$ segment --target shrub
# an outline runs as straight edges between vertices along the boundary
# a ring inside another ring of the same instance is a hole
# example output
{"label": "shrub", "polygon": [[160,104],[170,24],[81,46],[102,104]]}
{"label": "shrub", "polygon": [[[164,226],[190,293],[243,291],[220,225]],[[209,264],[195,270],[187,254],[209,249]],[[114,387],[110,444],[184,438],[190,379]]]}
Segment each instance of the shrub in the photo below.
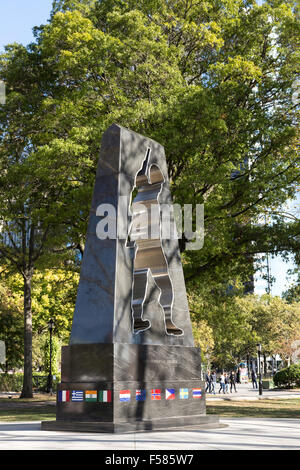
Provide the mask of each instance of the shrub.
{"label": "shrub", "polygon": [[[23,373],[12,373],[14,374],[0,373],[0,392],[21,392],[23,384]],[[33,372],[33,390],[42,392],[47,390],[48,376],[43,373],[37,372]],[[56,385],[60,382],[60,375],[56,374],[55,379],[53,377],[53,391],[57,390],[56,389]]]}
{"label": "shrub", "polygon": [[274,382],[276,386],[291,386],[295,384],[295,385],[300,386],[300,364],[294,364],[277,372],[274,377]]}
{"label": "shrub", "polygon": [[2,373],[0,375],[0,391],[3,392],[10,392],[14,391],[17,392],[21,392],[23,384],[23,373],[16,373],[12,374]]}

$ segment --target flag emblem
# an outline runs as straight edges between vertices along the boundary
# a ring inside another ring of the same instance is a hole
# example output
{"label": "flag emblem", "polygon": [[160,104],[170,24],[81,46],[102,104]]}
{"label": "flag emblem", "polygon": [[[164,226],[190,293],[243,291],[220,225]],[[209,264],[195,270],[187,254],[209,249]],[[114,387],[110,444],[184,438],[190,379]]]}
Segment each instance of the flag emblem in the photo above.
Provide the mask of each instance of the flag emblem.
{"label": "flag emblem", "polygon": [[171,400],[175,399],[175,389],[169,389],[167,388],[165,392],[166,401],[167,400]]}
{"label": "flag emblem", "polygon": [[100,391],[99,392],[99,402],[111,402],[112,400],[112,394],[111,390],[102,390]]}
{"label": "flag emblem", "polygon": [[63,390],[58,392],[58,401],[61,402],[69,402],[70,400],[70,391]]}
{"label": "flag emblem", "polygon": [[131,397],[130,390],[121,390],[119,394],[120,401],[123,402],[129,402]]}
{"label": "flag emblem", "polygon": [[159,389],[151,389],[151,400],[161,400],[161,390]]}
{"label": "flag emblem", "polygon": [[199,388],[194,388],[193,391],[193,398],[201,398],[202,396],[202,390]]}
{"label": "flag emblem", "polygon": [[179,393],[179,398],[182,399],[188,399],[189,397],[188,389],[186,388],[180,388]]}
{"label": "flag emblem", "polygon": [[72,391],[72,401],[83,401],[84,395],[83,396],[83,391]]}
{"label": "flag emblem", "polygon": [[136,390],[136,401],[145,401],[146,399],[146,390],[145,390],[140,389]]}
{"label": "flag emblem", "polygon": [[93,391],[88,390],[86,391],[85,392],[85,401],[90,402],[96,402],[97,400],[97,391],[93,390]]}

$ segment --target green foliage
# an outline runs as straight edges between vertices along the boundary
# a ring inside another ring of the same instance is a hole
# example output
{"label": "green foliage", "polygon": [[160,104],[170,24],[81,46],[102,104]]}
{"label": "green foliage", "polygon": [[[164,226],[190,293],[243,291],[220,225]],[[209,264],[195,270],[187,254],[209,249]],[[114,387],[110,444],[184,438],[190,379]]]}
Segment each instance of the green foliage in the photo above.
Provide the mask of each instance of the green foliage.
{"label": "green foliage", "polygon": [[[298,70],[299,27],[291,1],[266,2],[260,7],[256,2],[228,1],[222,3],[215,1],[193,3],[181,1],[124,2],[120,0],[95,2],[94,1],[54,1],[51,21],[36,32],[37,43],[26,50],[19,46],[10,47],[2,57],[0,75],[7,83],[7,105],[1,118],[4,123],[2,154],[16,153],[15,142],[9,139],[17,125],[22,124],[18,145],[26,151],[9,180],[14,182],[24,175],[31,181],[24,188],[32,187],[37,204],[30,202],[32,215],[56,228],[46,238],[60,244],[66,232],[56,229],[68,226],[67,235],[72,246],[83,246],[101,134],[114,121],[156,139],[165,145],[175,200],[180,203],[205,203],[205,245],[203,251],[186,253],[185,269],[188,282],[194,278],[215,280],[227,273],[234,279],[241,272],[245,281],[253,272],[253,261],[257,253],[297,250],[299,243],[295,223],[287,224],[280,210],[282,203],[295,192],[295,184],[299,179],[299,162],[296,144],[297,110],[292,101],[292,86]],[[278,216],[274,227],[255,224],[263,213],[276,211]],[[18,105],[24,112],[27,121],[22,123],[22,116],[12,114]],[[27,82],[22,85],[20,79],[24,74]]]}
{"label": "green foliage", "polygon": [[20,299],[16,299],[11,290],[0,280],[0,339],[5,342],[6,350],[6,364],[0,366],[5,370],[8,370],[18,368],[22,365],[23,359],[23,321],[22,302]]}
{"label": "green foliage", "polygon": [[[45,269],[36,271],[32,285],[32,302],[33,324],[33,333],[38,335],[46,331],[48,327],[48,323],[51,318],[54,322],[54,334],[67,342],[69,336],[76,298],[79,275],[76,271],[64,269]],[[21,301],[23,294],[23,283],[20,275],[15,275],[10,277],[7,281],[11,289],[14,293],[15,298]]]}
{"label": "green foliage", "polygon": [[224,286],[219,286],[219,290],[210,290],[208,286],[193,286],[189,292],[189,303],[193,322],[204,321],[212,332],[214,346],[210,359],[221,367],[239,362],[240,360],[245,359],[247,355],[256,357],[256,344],[261,342],[264,354],[280,354],[283,359],[288,359],[292,354],[292,343],[300,337],[300,307],[299,303],[289,304],[278,297],[250,295],[244,295],[243,290],[238,291],[238,285],[235,292],[231,292]]}
{"label": "green foliage", "polygon": [[4,373],[0,373],[0,391],[3,392],[20,392],[22,388],[23,380],[23,374],[21,373],[16,373],[10,374]]}
{"label": "green foliage", "polygon": [[290,387],[293,385],[300,386],[300,364],[292,364],[292,365],[277,372],[274,377],[274,382],[276,386],[286,386]]}
{"label": "green foliage", "polygon": [[[23,373],[16,372],[12,374],[0,373],[0,392],[21,392],[23,383]],[[43,392],[47,391],[47,384],[48,376],[43,372],[35,372],[33,378],[33,387],[36,392]],[[60,374],[57,374],[53,379],[53,390],[55,390],[57,385],[61,379]]]}
{"label": "green foliage", "polygon": [[[299,252],[299,221],[287,221],[281,207],[286,200],[294,195],[300,179],[298,146],[298,109],[292,100],[293,84],[299,73],[299,24],[292,0],[266,0],[261,6],[254,1],[235,0],[199,2],[178,1],[54,0],[50,23],[35,29],[36,42],[26,48],[16,44],[8,46],[0,58],[0,78],[6,82],[7,102],[0,109],[0,218],[4,227],[0,237],[0,255],[7,266],[40,288],[33,293],[33,328],[42,329],[51,316],[57,323],[57,335],[65,334],[70,327],[72,298],[65,307],[62,288],[54,294],[56,282],[38,279],[39,274],[55,267],[62,269],[71,262],[75,271],[78,267],[77,249],[82,255],[101,137],[105,129],[114,122],[151,137],[165,146],[173,196],[176,203],[205,204],[205,242],[203,250],[186,252],[183,239],[184,269],[193,309],[201,313],[194,318],[195,332],[203,327],[214,331],[213,341],[216,359],[231,362],[233,357],[252,350],[257,338],[265,338],[266,346],[270,351],[277,340],[270,329],[269,312],[260,304],[260,316],[251,322],[249,311],[253,314],[257,304],[245,306],[234,296],[229,296],[225,286],[240,287],[252,277],[256,258],[265,252],[287,254]],[[272,224],[260,224],[261,216],[277,214]],[[286,328],[288,341],[292,334]],[[31,306],[27,303],[27,317]]]}

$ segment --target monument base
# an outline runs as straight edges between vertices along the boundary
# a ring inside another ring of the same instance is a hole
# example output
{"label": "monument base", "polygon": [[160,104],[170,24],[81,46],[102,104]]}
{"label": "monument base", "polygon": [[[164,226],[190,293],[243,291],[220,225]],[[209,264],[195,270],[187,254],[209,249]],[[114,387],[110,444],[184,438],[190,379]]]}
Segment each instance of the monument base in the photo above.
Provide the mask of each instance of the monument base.
{"label": "monument base", "polygon": [[226,426],[219,422],[219,417],[215,415],[208,416],[198,415],[200,416],[188,417],[182,417],[163,419],[157,419],[145,421],[137,421],[122,423],[92,422],[54,421],[45,421],[41,423],[41,429],[48,431],[82,432],[103,433],[121,433],[142,432],[166,431],[213,429]]}
{"label": "monument base", "polygon": [[188,427],[205,428],[220,427],[218,416],[206,416],[205,393],[205,384],[201,379],[201,363],[199,348],[176,346],[124,344],[117,343],[113,344],[91,344],[73,345],[62,348],[62,382],[58,385],[56,421],[42,421],[42,430],[119,433],[123,432],[152,431],[170,429],[180,429]]}

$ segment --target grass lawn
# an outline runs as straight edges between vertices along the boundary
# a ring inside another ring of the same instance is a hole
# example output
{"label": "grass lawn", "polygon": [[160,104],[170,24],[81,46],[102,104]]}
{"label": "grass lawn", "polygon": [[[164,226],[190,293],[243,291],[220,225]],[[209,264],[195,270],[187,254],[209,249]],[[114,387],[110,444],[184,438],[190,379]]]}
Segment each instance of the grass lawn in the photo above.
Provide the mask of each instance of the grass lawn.
{"label": "grass lawn", "polygon": [[300,398],[293,399],[277,399],[267,400],[269,399],[254,401],[226,401],[207,403],[207,414],[217,414],[223,417],[239,417],[272,418],[300,418]]}
{"label": "grass lawn", "polygon": [[[229,417],[284,418],[300,418],[300,397],[293,399],[276,399],[269,400],[265,399],[256,401],[224,401],[207,403],[207,414],[216,414],[222,417]],[[33,421],[56,420],[56,399],[54,395],[52,397],[45,394],[40,394],[31,399],[20,399],[16,397],[11,399],[5,398],[0,398],[0,422],[27,421]]]}
{"label": "grass lawn", "polygon": [[56,416],[56,410],[55,406],[57,397],[44,394],[41,394],[36,396],[32,399],[20,399],[15,397],[11,399],[5,398],[0,398],[0,422],[25,421],[34,421],[55,420]]}

